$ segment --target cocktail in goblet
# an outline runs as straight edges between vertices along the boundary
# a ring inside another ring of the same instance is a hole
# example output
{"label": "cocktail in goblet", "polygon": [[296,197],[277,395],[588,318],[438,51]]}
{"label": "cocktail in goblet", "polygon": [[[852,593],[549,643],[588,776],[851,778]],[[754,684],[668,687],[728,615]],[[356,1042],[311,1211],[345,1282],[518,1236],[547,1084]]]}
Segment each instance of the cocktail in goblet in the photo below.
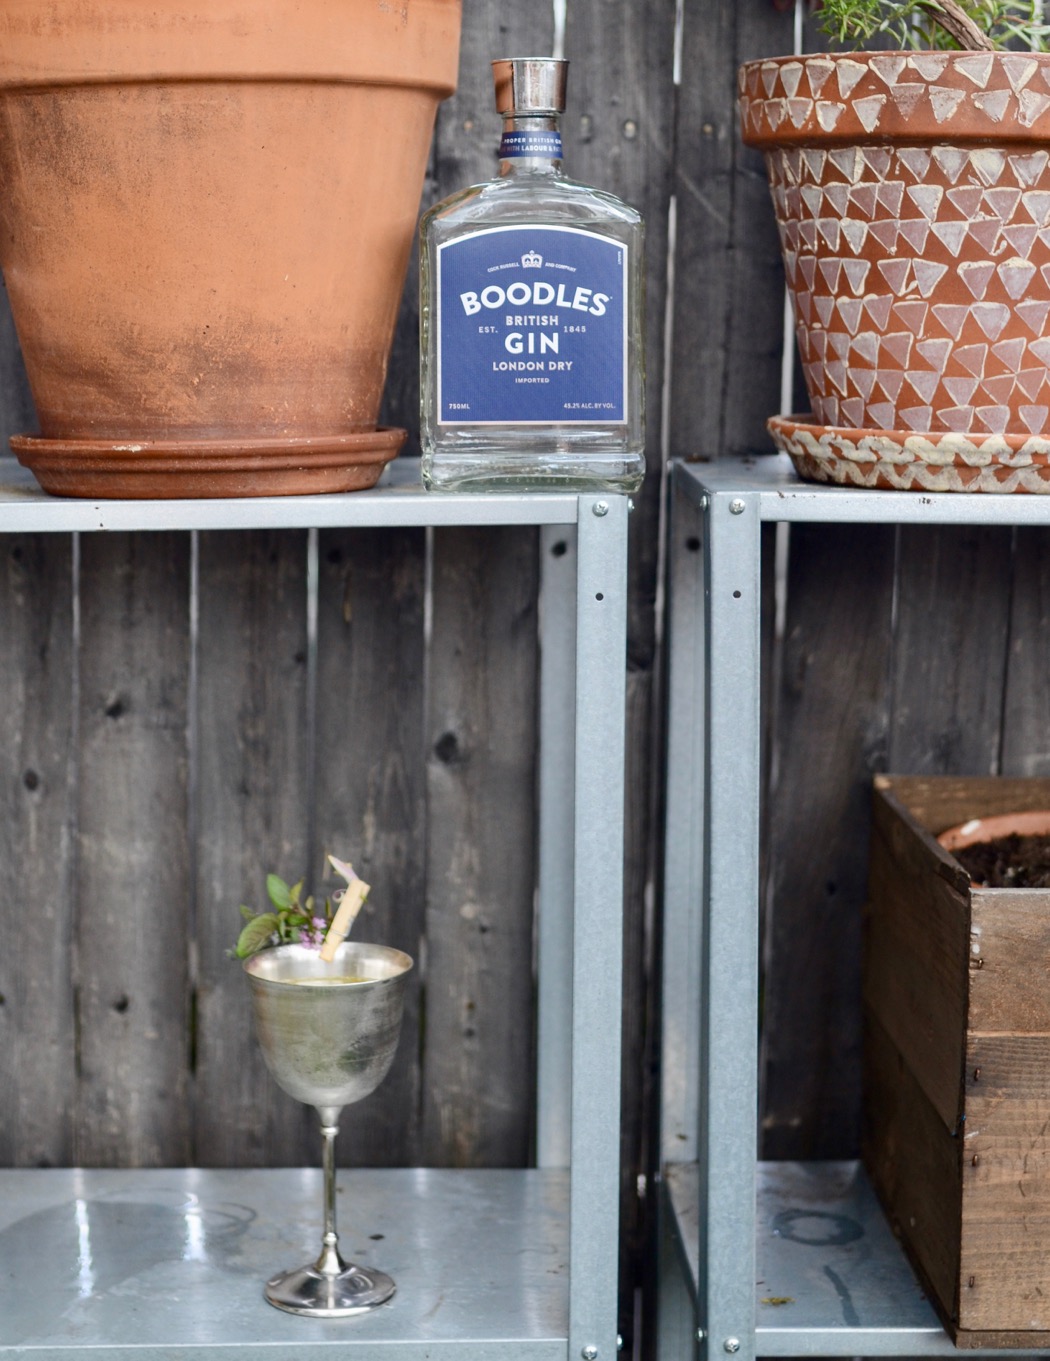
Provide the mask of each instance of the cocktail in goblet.
{"label": "cocktail in goblet", "polygon": [[386,1301],[395,1291],[395,1282],[385,1273],[344,1262],[339,1253],[336,1228],[334,1144],[341,1107],[371,1094],[389,1070],[398,1043],[406,978],[413,961],[404,953],[387,947],[347,941],[338,947],[331,962],[322,959],[317,951],[295,944],[263,950],[244,961],[251,992],[256,1031],[267,1066],[278,1084],[291,1096],[318,1109],[323,1142],[324,1224],[321,1253],[317,1262],[276,1275],[265,1285],[266,1298],[279,1309],[322,1318],[358,1314]]}

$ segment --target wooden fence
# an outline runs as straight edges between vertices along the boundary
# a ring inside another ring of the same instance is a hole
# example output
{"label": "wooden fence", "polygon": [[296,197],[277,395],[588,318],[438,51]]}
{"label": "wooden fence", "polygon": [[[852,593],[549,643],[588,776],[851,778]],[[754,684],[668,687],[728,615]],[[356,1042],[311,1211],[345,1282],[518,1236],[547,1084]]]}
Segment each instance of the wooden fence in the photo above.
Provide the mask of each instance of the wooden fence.
{"label": "wooden fence", "polygon": [[[265,869],[320,878],[324,849],[348,855],[376,888],[368,934],[425,951],[425,991],[415,980],[401,1054],[388,1083],[347,1117],[340,1158],[354,1164],[522,1165],[531,1142],[538,541],[533,530],[367,532],[9,536],[0,542],[0,1165],[292,1165],[317,1158],[312,1117],[268,1081],[250,1034],[240,969],[224,955],[239,926],[239,903],[262,905]],[[867,853],[868,785],[874,771],[1047,773],[1049,551],[1037,531],[806,529],[791,530],[781,635],[770,639],[767,941],[763,1055],[765,1152],[774,1156],[847,1156],[856,1152],[859,1097],[857,961]],[[676,31],[676,0],[568,0],[564,44],[572,63],[565,133],[569,173],[620,193],[648,220],[648,478],[632,519],[628,684],[628,798],[623,1155],[626,1296],[649,1225],[636,1174],[648,1167],[657,1058],[652,1045],[658,955],[660,686],[658,596],[664,459],[769,450],[763,420],[781,409],[783,282],[762,160],[740,147],[733,110],[737,63],[793,50],[797,15],[776,0],[687,0]],[[492,57],[552,50],[556,15],[549,5],[466,0],[460,90],[440,111],[426,202],[493,173],[498,135],[488,67]],[[412,272],[392,360],[385,419],[416,429],[416,280]],[[15,339],[6,312],[0,324],[0,435],[34,427]]]}

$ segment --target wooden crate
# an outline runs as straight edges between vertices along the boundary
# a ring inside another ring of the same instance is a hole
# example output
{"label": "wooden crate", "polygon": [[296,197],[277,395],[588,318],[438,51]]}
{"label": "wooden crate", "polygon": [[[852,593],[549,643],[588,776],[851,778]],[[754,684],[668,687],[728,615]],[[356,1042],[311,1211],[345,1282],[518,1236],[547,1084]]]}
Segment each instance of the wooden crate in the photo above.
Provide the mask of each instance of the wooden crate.
{"label": "wooden crate", "polygon": [[1046,1348],[1050,1344],[1050,889],[975,889],[959,864],[935,841],[936,834],[973,817],[1050,806],[1050,779],[878,777],[876,779],[864,972],[865,1048],[865,1162],[884,1207],[957,1346]]}

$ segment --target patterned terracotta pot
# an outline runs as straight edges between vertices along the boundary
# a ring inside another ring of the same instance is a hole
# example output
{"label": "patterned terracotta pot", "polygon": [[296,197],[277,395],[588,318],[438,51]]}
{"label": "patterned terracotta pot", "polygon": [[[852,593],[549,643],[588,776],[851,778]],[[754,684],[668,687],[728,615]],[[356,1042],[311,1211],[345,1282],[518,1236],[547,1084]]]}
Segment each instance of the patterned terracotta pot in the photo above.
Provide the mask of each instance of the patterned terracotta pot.
{"label": "patterned terracotta pot", "polygon": [[[744,141],[765,153],[813,417],[810,426],[835,432],[834,458],[856,459],[857,468],[835,478],[874,485],[930,485],[900,471],[917,458],[909,437],[919,437],[918,464],[940,469],[941,487],[955,489],[946,467],[1026,467],[1050,452],[1050,56],[1015,53],[886,52],[793,57],[749,63],[739,73],[739,105]],[[890,455],[876,478],[873,439]],[[1030,489],[1050,490],[1044,471]]]}
{"label": "patterned terracotta pot", "polygon": [[40,424],[40,434],[12,442],[47,490],[70,495],[195,497],[350,490],[373,483],[405,435],[376,428],[391,340],[412,243],[437,105],[456,86],[461,0],[413,0],[410,5],[361,0],[105,0],[0,0],[0,258]]}

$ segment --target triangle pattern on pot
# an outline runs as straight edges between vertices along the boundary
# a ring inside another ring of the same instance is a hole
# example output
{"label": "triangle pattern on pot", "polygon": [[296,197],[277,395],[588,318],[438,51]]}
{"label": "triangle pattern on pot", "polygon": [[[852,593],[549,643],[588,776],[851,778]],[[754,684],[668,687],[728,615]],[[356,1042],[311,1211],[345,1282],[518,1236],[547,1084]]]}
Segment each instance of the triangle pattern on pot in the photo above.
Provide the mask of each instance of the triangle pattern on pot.
{"label": "triangle pattern on pot", "polygon": [[[816,418],[822,424],[860,429],[999,434],[1015,429],[1050,439],[1050,150],[986,146],[964,149],[948,142],[926,146],[873,146],[773,149],[766,154],[790,283],[795,290],[798,343]],[[887,101],[902,83],[919,84],[931,98],[946,71],[962,78],[975,96],[989,93],[988,80],[1004,67],[979,54],[916,53],[883,60],[874,75],[861,63],[821,61],[812,74],[823,95],[810,84],[810,58],[798,59],[789,75],[790,97],[777,62],[764,71],[777,98],[824,98],[837,82],[860,89],[862,79],[877,80]],[[1014,103],[1032,86],[1033,76],[1024,62],[1011,66],[1005,92]]]}

